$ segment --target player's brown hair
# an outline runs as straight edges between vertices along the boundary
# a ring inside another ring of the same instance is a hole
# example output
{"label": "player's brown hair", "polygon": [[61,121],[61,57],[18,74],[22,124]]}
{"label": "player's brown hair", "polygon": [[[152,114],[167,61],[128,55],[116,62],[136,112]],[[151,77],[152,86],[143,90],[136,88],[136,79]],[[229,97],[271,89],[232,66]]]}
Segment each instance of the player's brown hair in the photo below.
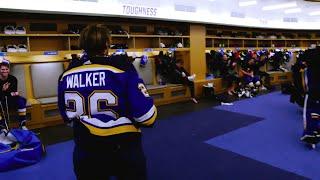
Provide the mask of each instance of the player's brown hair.
{"label": "player's brown hair", "polygon": [[111,37],[109,31],[109,29],[105,26],[101,24],[97,24],[95,25],[90,25],[85,28],[81,31],[80,38],[80,48],[86,51],[86,52],[89,56],[93,56],[100,55],[104,54],[107,49],[108,51],[109,45],[110,47]]}

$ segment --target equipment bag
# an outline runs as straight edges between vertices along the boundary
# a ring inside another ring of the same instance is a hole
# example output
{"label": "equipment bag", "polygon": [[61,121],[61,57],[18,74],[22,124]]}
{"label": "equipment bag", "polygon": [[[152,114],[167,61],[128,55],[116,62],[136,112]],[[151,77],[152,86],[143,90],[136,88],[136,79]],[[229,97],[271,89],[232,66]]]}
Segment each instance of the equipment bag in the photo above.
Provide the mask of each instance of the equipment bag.
{"label": "equipment bag", "polygon": [[34,164],[40,161],[42,156],[43,155],[45,151],[44,147],[37,136],[32,131],[19,129],[13,129],[9,132],[16,138],[16,142],[12,145],[7,145],[0,142],[0,172],[7,171]]}

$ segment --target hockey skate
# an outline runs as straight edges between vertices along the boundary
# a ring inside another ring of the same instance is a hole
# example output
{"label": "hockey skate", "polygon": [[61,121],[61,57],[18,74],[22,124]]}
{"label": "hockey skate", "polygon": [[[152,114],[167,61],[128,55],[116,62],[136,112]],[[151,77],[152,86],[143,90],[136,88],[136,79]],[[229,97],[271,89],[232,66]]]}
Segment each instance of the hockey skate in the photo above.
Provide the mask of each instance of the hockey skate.
{"label": "hockey skate", "polygon": [[311,135],[307,135],[307,134],[301,137],[300,140],[306,143],[307,146],[312,149],[315,149],[317,144],[320,142],[320,135],[317,131],[313,131],[315,132]]}
{"label": "hockey skate", "polygon": [[239,93],[237,93],[239,98],[240,98],[246,94],[246,91],[242,88],[237,92]]}

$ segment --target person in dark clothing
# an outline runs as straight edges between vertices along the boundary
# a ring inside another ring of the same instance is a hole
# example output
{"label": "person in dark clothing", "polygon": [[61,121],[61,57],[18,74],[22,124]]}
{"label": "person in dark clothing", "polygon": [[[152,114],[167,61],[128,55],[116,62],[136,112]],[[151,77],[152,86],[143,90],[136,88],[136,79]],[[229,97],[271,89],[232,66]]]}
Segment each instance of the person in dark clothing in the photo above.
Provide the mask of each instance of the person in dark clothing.
{"label": "person in dark clothing", "polygon": [[10,129],[8,123],[10,122],[5,122],[11,119],[8,117],[10,113],[9,114],[6,113],[7,109],[9,112],[11,111],[15,111],[18,113],[19,127],[26,130],[27,129],[26,124],[26,100],[23,96],[19,96],[18,89],[18,81],[16,77],[10,74],[10,66],[9,61],[5,60],[0,63],[0,84],[1,90],[0,94],[1,104],[1,111],[0,128],[3,130],[7,131]]}
{"label": "person in dark clothing", "polygon": [[261,90],[271,89],[270,80],[270,76],[267,72],[263,71],[260,70],[260,68],[264,66],[266,63],[268,59],[268,58],[267,54],[262,54],[256,58],[255,66],[257,66],[254,69],[256,75],[260,78],[261,82]]}
{"label": "person in dark clothing", "polygon": [[[265,72],[260,70],[261,67],[265,65],[267,58],[268,57],[264,54],[262,54],[259,56],[258,57],[256,53],[252,53],[251,59],[249,60],[247,68],[252,69],[254,75],[254,79],[255,81],[259,80],[260,84],[259,86],[261,86],[261,90],[266,90],[265,85],[269,87],[270,83],[270,76],[269,74]],[[261,82],[263,78],[263,83]]]}
{"label": "person in dark clothing", "polygon": [[292,72],[293,82],[290,88],[290,102],[292,103],[296,103],[301,107],[305,106],[304,105],[305,92],[305,88],[303,84],[304,77],[303,75],[303,71],[306,67],[306,62],[303,58],[303,52],[301,51],[300,50],[297,56],[297,60],[296,63],[292,65],[291,70]]}
{"label": "person in dark clothing", "polygon": [[254,73],[259,69],[257,65],[255,64],[255,60],[254,58],[250,58],[250,60],[242,67],[241,72],[242,72],[245,84],[249,85],[249,87],[256,87],[261,85],[260,80],[260,78],[255,74]]}
{"label": "person in dark clothing", "polygon": [[175,63],[175,65],[174,69],[172,73],[172,78],[171,82],[174,83],[183,84],[188,86],[190,90],[191,95],[191,99],[194,103],[198,103],[198,102],[195,97],[194,90],[194,80],[196,75],[195,74],[191,75],[184,69],[183,65],[183,61],[179,59],[177,59]]}
{"label": "person in dark clothing", "polygon": [[239,79],[238,74],[236,69],[237,65],[237,63],[235,59],[227,58],[229,57],[225,54],[223,55],[222,56],[222,60],[223,64],[222,69],[222,75],[223,79],[227,82],[227,91],[228,95],[232,95],[235,94],[236,83],[237,83]]}
{"label": "person in dark clothing", "polygon": [[170,82],[170,73],[172,70],[173,62],[172,64],[172,59],[168,54],[164,54],[164,52],[162,51],[160,51],[158,56],[155,59],[156,70],[156,74],[158,82],[159,85],[163,85],[169,82]]}
{"label": "person in dark clothing", "polygon": [[305,81],[304,81],[306,93],[305,98],[304,105],[303,120],[304,124],[303,133],[301,140],[309,144],[315,149],[316,144],[320,142],[320,60],[319,62],[320,56],[320,47],[315,48],[307,50],[304,54],[304,58],[306,63],[305,76]]}
{"label": "person in dark clothing", "polygon": [[217,52],[212,50],[211,52],[210,50],[210,53],[213,59],[212,61],[213,65],[212,63],[213,73],[215,78],[219,78],[222,77],[224,69],[224,62],[222,56],[223,58],[223,54],[221,52]]}

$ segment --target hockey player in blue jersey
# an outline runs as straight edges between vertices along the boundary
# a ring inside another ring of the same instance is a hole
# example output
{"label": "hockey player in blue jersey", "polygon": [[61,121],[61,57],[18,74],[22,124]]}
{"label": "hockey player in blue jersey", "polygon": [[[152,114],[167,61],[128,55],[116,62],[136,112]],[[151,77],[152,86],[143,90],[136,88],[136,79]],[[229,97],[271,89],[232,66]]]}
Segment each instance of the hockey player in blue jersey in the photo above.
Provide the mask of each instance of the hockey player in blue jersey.
{"label": "hockey player in blue jersey", "polygon": [[110,43],[110,36],[107,28],[101,25],[90,25],[81,32],[80,39],[80,47],[85,50],[86,62],[80,66],[73,66],[62,74],[59,79],[58,90],[58,103],[60,112],[62,116],[67,123],[73,123],[74,136],[75,148],[74,146],[73,159],[74,171],[78,179],[109,179],[109,177],[114,176],[120,179],[146,179],[146,161],[141,142],[141,132],[140,127],[149,127],[153,126],[157,115],[157,111],[152,99],[149,95],[143,82],[138,75],[130,61],[120,56],[107,56]]}
{"label": "hockey player in blue jersey", "polygon": [[320,46],[315,49],[311,49],[306,51],[303,56],[306,62],[307,67],[305,71],[305,81],[304,79],[307,94],[305,95],[304,108],[303,116],[304,120],[304,131],[301,140],[311,145],[312,148],[315,148],[316,144],[320,142]]}

